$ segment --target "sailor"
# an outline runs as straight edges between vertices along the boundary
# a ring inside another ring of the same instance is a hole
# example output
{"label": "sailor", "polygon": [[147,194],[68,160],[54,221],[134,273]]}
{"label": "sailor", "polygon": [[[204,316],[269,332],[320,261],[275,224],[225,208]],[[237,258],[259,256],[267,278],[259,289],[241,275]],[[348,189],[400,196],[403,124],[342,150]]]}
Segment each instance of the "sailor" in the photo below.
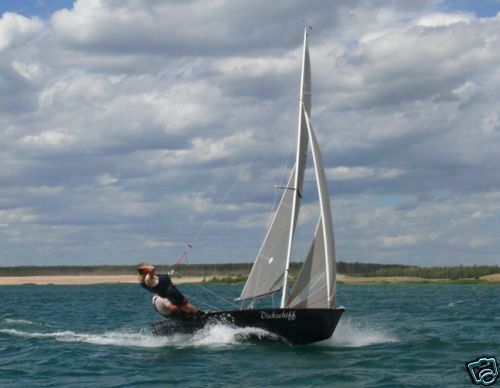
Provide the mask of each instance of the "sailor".
{"label": "sailor", "polygon": [[153,293],[153,297],[152,302],[157,312],[164,316],[168,316],[173,313],[179,313],[184,316],[188,317],[196,314],[199,310],[189,302],[173,283],[168,274],[156,274],[155,267],[145,262],[142,262],[137,265],[137,270],[139,274],[140,285],[144,288]]}

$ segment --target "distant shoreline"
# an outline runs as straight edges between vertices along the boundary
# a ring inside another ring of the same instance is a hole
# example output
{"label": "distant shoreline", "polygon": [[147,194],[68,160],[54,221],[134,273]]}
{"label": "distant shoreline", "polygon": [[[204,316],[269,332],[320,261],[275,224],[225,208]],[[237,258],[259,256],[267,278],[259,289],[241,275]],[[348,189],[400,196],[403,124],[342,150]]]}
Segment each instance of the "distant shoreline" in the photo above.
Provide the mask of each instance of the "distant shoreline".
{"label": "distant shoreline", "polygon": [[[138,283],[138,277],[135,275],[89,275],[73,276],[61,275],[59,276],[22,276],[0,277],[0,285],[24,285],[28,284],[43,285],[53,284],[56,285],[81,285],[104,284],[129,284]],[[204,278],[202,277],[187,276],[180,278],[172,278],[176,284],[195,283],[201,283]]]}
{"label": "distant shoreline", "polygon": [[[416,283],[441,282],[478,283],[490,281],[498,281],[496,275],[500,273],[500,266],[484,265],[444,267],[423,267],[395,264],[386,264],[351,262],[337,261],[336,268],[340,283],[384,283],[391,282]],[[62,281],[62,276],[71,276],[78,277],[73,280],[67,279],[66,282],[82,282],[86,276],[93,278],[84,282],[99,283],[107,283],[136,282],[133,278],[136,273],[136,265],[60,265],[58,266],[28,266],[0,267],[0,282],[2,277],[34,277],[31,283],[36,283],[44,277],[55,277],[52,283]],[[247,263],[203,264],[155,265],[159,273],[167,273],[175,268],[174,276],[184,279],[188,277],[203,278],[212,283],[235,283],[244,281],[251,272],[254,263]],[[291,262],[289,274],[293,280],[298,276],[303,263],[299,262]],[[131,276],[128,280],[119,276]],[[111,280],[106,280],[105,276],[109,276]],[[27,279],[22,279],[23,284]],[[487,276],[493,276],[493,280]],[[10,284],[13,280],[7,280]],[[95,278],[101,276],[105,278]]]}
{"label": "distant shoreline", "polygon": [[435,279],[414,277],[402,276],[391,276],[369,277],[364,277],[350,276],[339,274],[337,276],[337,282],[340,284],[427,284],[431,283],[440,284],[477,284],[500,283],[500,273],[487,275],[477,278],[471,278],[451,279],[441,278]]}
{"label": "distant shoreline", "polygon": [[[134,284],[139,282],[136,275],[89,275],[73,276],[61,275],[59,276],[16,276],[0,277],[0,286],[11,285],[25,285],[29,284],[40,285],[81,285],[104,284]],[[340,274],[336,275],[338,284],[426,284],[430,283],[441,284],[454,284],[481,283],[485,284],[492,283],[500,283],[500,273],[483,276],[477,279],[473,278],[459,279],[430,279],[414,277],[400,276],[366,277],[349,276]],[[212,277],[192,276],[185,276],[181,277],[173,277],[174,284],[190,284],[219,282],[221,282],[216,279],[212,281]]]}

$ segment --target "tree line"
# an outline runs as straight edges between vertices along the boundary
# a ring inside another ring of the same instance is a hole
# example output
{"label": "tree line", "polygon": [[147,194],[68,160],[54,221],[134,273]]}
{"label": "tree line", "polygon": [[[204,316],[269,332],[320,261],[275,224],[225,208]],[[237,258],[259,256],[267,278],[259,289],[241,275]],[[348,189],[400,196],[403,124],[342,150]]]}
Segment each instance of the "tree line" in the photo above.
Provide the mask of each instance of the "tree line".
{"label": "tree line", "polygon": [[[337,273],[351,276],[370,277],[405,276],[432,279],[456,279],[475,278],[500,272],[500,266],[480,266],[424,267],[393,264],[382,264],[338,261],[337,266]],[[92,266],[30,266],[0,267],[0,276],[47,276],[108,275],[136,275],[136,265],[94,265]],[[174,276],[199,276],[207,278],[235,277],[246,278],[250,272],[253,263],[228,263],[224,264],[184,264],[173,266],[157,265],[158,273],[166,273],[174,268]],[[303,263],[292,262],[289,275],[296,277]]]}
{"label": "tree line", "polygon": [[455,279],[478,278],[482,276],[498,273],[500,273],[500,266],[444,266],[423,267],[392,264],[353,263],[343,262],[338,262],[337,267],[338,273],[353,276],[374,277],[381,276],[385,277],[392,276],[402,276],[423,278],[430,279]]}

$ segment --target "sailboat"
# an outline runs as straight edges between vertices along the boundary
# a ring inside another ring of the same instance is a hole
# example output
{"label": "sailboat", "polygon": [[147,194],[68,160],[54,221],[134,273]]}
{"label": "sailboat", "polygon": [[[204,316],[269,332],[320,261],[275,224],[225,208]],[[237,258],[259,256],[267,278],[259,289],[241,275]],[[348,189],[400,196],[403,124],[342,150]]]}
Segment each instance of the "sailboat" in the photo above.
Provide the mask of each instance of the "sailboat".
{"label": "sailboat", "polygon": [[[327,339],[331,337],[343,312],[344,307],[336,307],[336,265],[332,218],[326,178],[318,142],[310,120],[311,102],[311,74],[308,44],[308,26],[304,33],[302,72],[301,76],[296,161],[278,207],[257,256],[249,276],[238,300],[242,302],[242,308],[228,311],[217,311],[209,312],[196,319],[168,318],[161,322],[153,323],[153,334],[170,334],[180,331],[196,331],[210,322],[225,322],[238,327],[253,327],[263,329],[292,344],[302,345]],[[289,287],[288,280],[293,245],[304,185],[304,177],[309,143],[311,148],[319,201],[319,218],[309,250],[293,287]],[[280,304],[278,308],[255,308],[252,301],[266,296],[280,294]]]}

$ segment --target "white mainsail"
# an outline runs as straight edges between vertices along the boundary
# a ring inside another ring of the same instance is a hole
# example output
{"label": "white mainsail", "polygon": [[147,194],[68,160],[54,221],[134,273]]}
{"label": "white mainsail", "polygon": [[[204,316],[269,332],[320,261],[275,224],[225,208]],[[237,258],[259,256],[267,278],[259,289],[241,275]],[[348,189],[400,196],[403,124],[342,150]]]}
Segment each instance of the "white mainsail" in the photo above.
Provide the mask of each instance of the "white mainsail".
{"label": "white mainsail", "polygon": [[[303,58],[300,95],[297,149],[295,165],[280,203],[240,297],[241,300],[253,298],[282,290],[281,307],[310,308],[331,308],[335,301],[335,258],[332,221],[325,174],[319,147],[310,120],[311,98],[311,83],[310,64],[306,27],[304,35]],[[309,141],[311,145],[320,204],[320,216],[314,239],[299,276],[287,300],[287,281],[294,237],[303,189],[305,168]]]}

